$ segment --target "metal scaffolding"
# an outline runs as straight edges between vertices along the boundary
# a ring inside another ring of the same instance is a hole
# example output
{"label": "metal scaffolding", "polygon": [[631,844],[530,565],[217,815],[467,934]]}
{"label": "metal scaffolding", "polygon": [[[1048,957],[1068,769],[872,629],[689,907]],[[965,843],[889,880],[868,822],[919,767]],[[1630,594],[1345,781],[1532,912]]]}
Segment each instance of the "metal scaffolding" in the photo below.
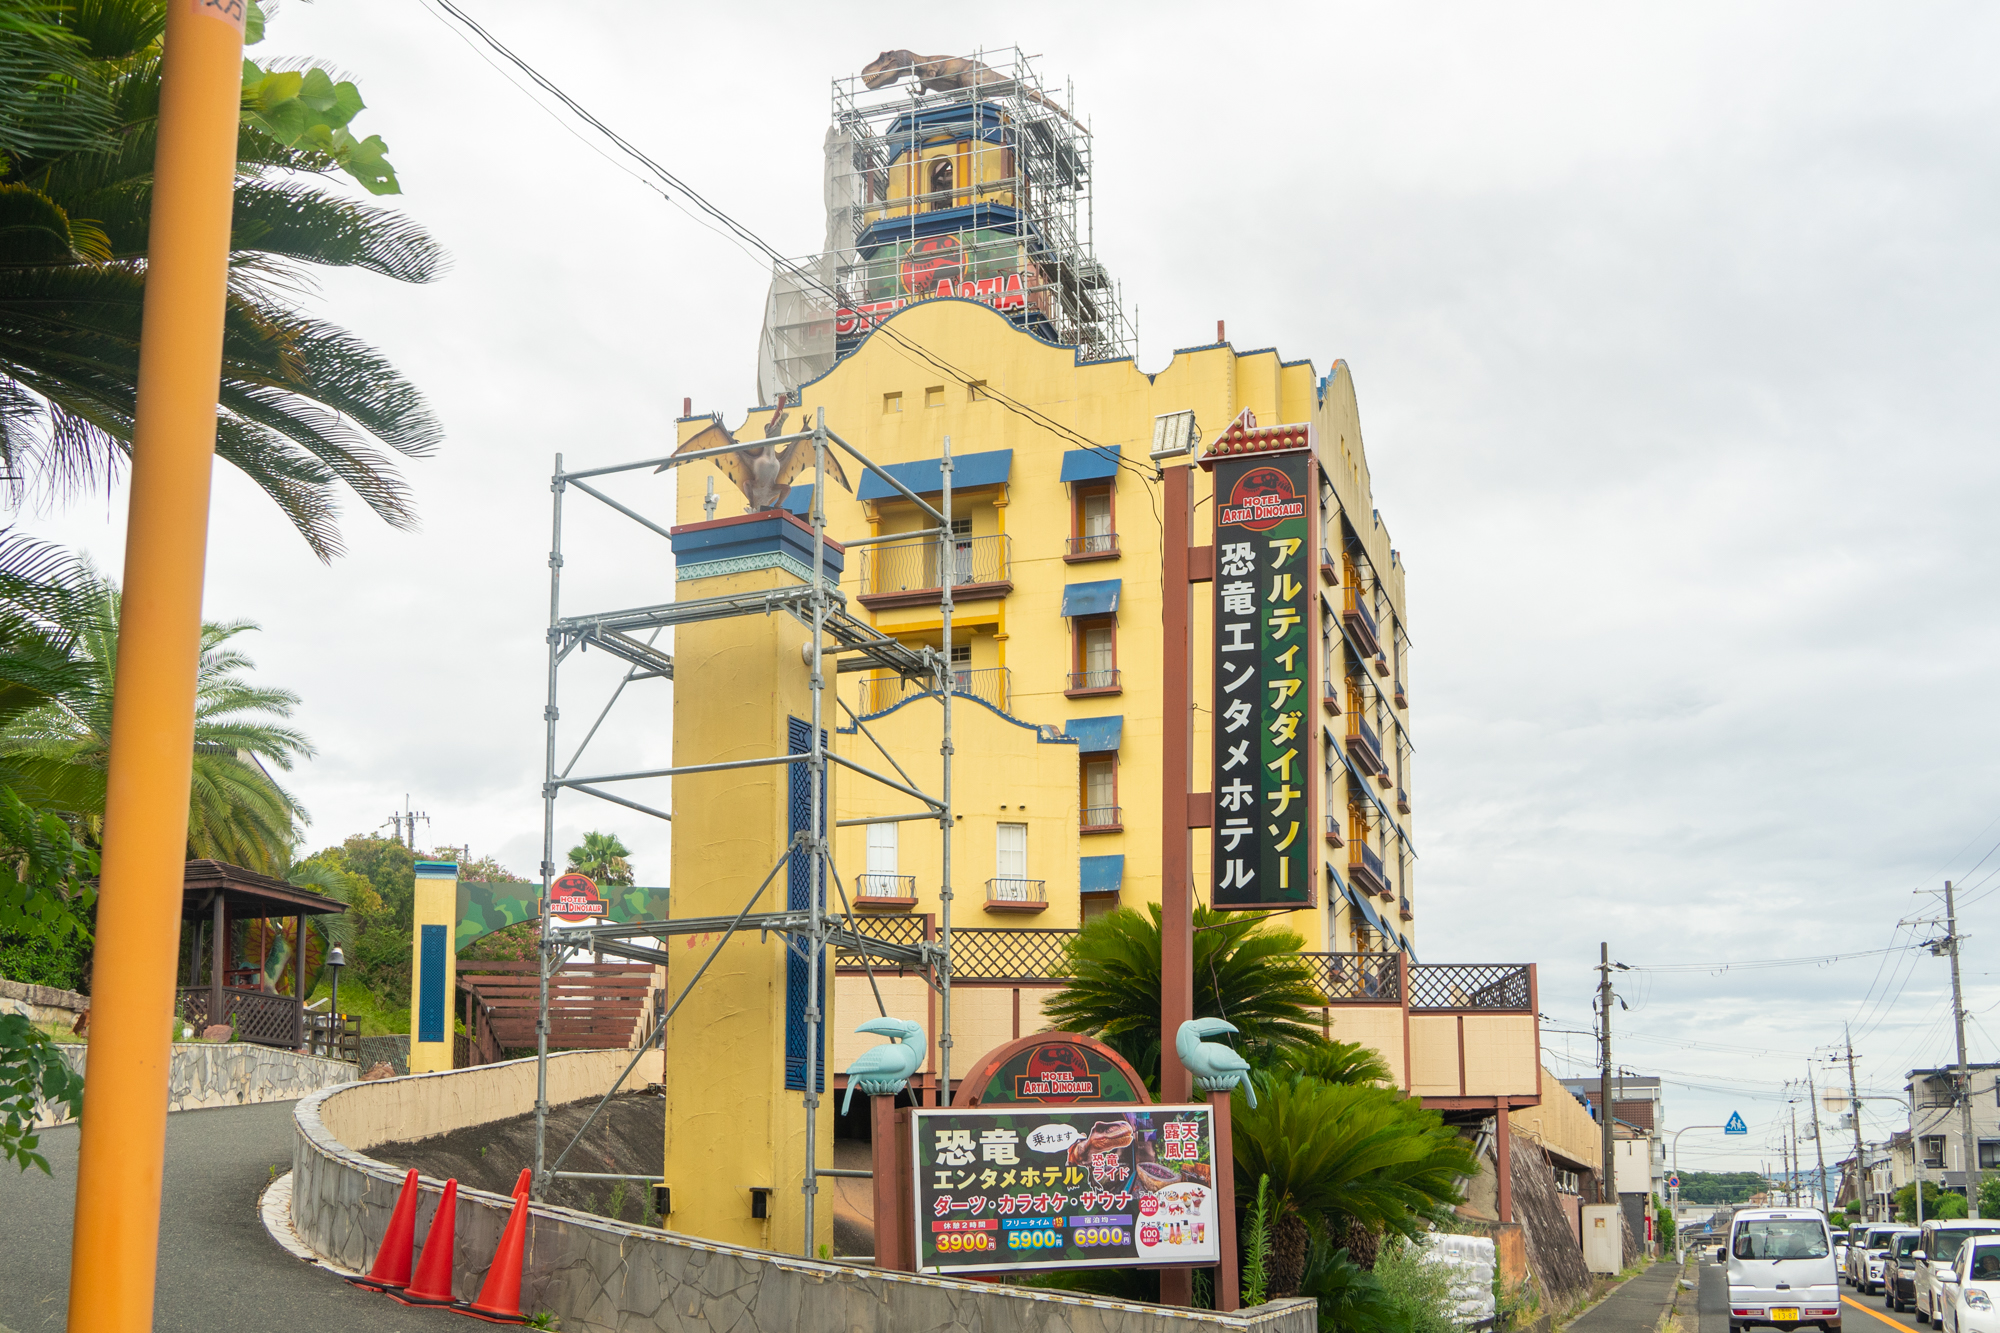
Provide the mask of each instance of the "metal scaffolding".
{"label": "metal scaffolding", "polygon": [[970,86],[926,92],[916,82],[870,90],[858,74],[834,79],[825,154],[826,229],[821,253],[783,262],[774,271],[759,357],[759,393],[766,404],[823,374],[894,311],[913,301],[949,294],[983,301],[1029,331],[1098,359],[1130,355],[1135,343],[1118,287],[1094,251],[1092,132],[1075,114],[1072,87],[1053,97],[1030,57],[1016,47],[968,56]]}
{"label": "metal scaffolding", "polygon": [[[920,973],[939,994],[939,1104],[949,1104],[951,1082],[952,742],[952,595],[949,579],[941,590],[942,650],[907,646],[852,615],[825,564],[827,450],[836,447],[912,502],[935,524],[918,532],[843,542],[847,549],[926,536],[938,540],[940,569],[950,556],[953,468],[950,439],[944,441],[940,508],[933,506],[826,426],[823,407],[812,430],[758,441],[766,447],[811,440],[813,461],[811,578],[797,586],[572,616],[562,615],[563,509],[566,492],[574,488],[663,539],[672,533],[592,483],[623,474],[662,471],[745,448],[737,445],[567,472],[558,453],[553,474],[545,755],[534,1194],[539,1200],[553,1178],[605,1179],[606,1173],[561,1171],[560,1165],[649,1049],[664,1042],[667,1024],[729,940],[742,931],[776,936],[806,960],[804,1095],[806,1159],[803,1177],[804,1255],[812,1254],[819,1177],[857,1174],[818,1166],[815,1130],[827,1048],[821,1004],[829,948],[861,963],[884,1013],[873,961]],[[804,764],[809,795],[807,819],[736,916],[663,919],[551,929],[550,897],[555,878],[555,802],[565,792],[580,793],[667,821],[672,813],[605,789],[615,784],[744,768]],[[656,646],[660,634],[679,625],[737,616],[786,614],[809,627],[810,731],[803,751],[722,762],[573,776],[575,768],[629,683],[674,677],[672,652]],[[578,950],[663,965],[671,962],[660,938],[719,932],[721,936],[635,1050],[631,1061],[566,1146],[549,1161],[546,1146],[549,979]],[[898,939],[858,927],[827,828],[892,821],[935,820],[941,829],[941,931],[937,941]],[[874,744],[897,775],[893,777],[828,749],[825,663],[831,657],[837,674],[885,670],[938,696],[942,707],[941,782],[936,795],[923,791],[856,717],[853,734]],[[610,653],[629,667],[567,761],[558,769],[560,669],[572,653],[588,646]],[[921,808],[893,815],[837,820],[821,804],[830,800],[830,764],[899,792]],[[805,909],[758,910],[770,883],[799,855],[809,858]],[[839,910],[830,910],[825,890],[829,880],[839,895]]]}

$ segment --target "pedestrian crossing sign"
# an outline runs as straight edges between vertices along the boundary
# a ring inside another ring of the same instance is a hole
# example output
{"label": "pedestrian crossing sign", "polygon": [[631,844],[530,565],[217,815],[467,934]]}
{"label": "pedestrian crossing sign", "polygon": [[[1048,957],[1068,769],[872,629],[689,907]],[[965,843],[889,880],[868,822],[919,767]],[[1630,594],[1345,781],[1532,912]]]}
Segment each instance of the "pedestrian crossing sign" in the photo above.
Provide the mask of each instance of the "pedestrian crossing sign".
{"label": "pedestrian crossing sign", "polygon": [[1747,1127],[1739,1112],[1732,1112],[1724,1128],[1724,1133],[1734,1135],[1747,1135]]}

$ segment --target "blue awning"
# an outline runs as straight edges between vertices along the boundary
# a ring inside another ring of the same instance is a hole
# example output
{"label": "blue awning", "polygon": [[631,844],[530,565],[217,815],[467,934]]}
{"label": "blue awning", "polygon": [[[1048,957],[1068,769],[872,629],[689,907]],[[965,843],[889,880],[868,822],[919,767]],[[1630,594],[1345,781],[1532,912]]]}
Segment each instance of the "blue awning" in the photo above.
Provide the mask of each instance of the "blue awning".
{"label": "blue awning", "polygon": [[1065,734],[1078,739],[1080,753],[1116,752],[1121,747],[1123,715],[1070,719],[1065,724]]}
{"label": "blue awning", "polygon": [[1118,608],[1122,580],[1112,579],[1085,583],[1065,585],[1060,614],[1067,618],[1115,614]]}
{"label": "blue awning", "polygon": [[[1006,483],[1010,474],[1012,449],[1004,449],[954,455],[953,484],[955,491]],[[942,458],[935,458],[915,462],[884,465],[884,470],[918,495],[938,494],[942,489]],[[866,471],[860,479],[856,496],[862,501],[900,498],[901,493],[873,471]]]}
{"label": "blue awning", "polygon": [[[1336,875],[1336,882],[1354,910],[1362,914],[1372,930],[1385,935],[1391,934],[1366,897],[1339,880]],[[1328,869],[1331,874],[1333,869],[1329,865]]]}
{"label": "blue awning", "polygon": [[1121,888],[1124,862],[1124,855],[1105,855],[1080,857],[1080,892],[1087,893],[1116,892]]}
{"label": "blue awning", "polygon": [[1121,448],[1118,444],[1096,448],[1065,451],[1059,481],[1065,483],[1112,478],[1118,470]]}

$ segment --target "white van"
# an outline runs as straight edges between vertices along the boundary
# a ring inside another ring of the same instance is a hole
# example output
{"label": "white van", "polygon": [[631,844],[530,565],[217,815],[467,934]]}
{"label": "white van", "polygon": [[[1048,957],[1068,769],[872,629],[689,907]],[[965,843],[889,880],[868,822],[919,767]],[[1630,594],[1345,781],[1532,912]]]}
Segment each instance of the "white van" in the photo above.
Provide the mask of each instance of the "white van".
{"label": "white van", "polygon": [[1730,1322],[1732,1333],[1761,1324],[1789,1331],[1806,1324],[1833,1331],[1841,1327],[1839,1276],[1833,1258],[1831,1234],[1824,1215],[1808,1209],[1744,1209],[1733,1217],[1727,1249]]}
{"label": "white van", "polygon": [[1927,1221],[1922,1228],[1922,1238],[1918,1247],[1923,1257],[1915,1265],[1915,1312],[1920,1320],[1928,1321],[1933,1328],[1943,1328],[1942,1313],[1945,1300],[1940,1290],[1940,1275],[1953,1266],[1960,1249],[1968,1238],[1979,1235],[2000,1235],[2000,1219],[1949,1219]]}

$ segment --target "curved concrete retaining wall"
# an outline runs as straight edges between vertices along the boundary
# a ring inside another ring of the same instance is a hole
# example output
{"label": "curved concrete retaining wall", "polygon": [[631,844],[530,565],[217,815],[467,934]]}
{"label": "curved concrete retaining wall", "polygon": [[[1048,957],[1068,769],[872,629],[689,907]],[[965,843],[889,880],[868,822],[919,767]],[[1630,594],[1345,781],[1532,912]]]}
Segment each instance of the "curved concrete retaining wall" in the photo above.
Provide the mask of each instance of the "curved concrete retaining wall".
{"label": "curved concrete retaining wall", "polygon": [[[824,1329],[855,1333],[926,1333],[953,1328],[1012,1333],[1315,1333],[1315,1302],[1290,1299],[1234,1315],[1111,1301],[789,1257],[616,1222],[570,1209],[535,1205],[531,1215],[522,1309],[557,1314],[566,1333],[607,1333],[644,1327],[702,1329],[714,1333],[783,1333]],[[330,1089],[298,1105],[292,1197],[294,1227],[310,1247],[341,1267],[362,1271],[373,1261],[404,1173],[359,1151],[379,1143],[439,1133],[533,1110],[535,1065],[530,1060]],[[463,1298],[477,1292],[512,1203],[491,1192],[460,1190],[455,1233],[456,1291]],[[603,1093],[630,1052],[568,1052],[549,1059],[551,1103]],[[418,1221],[419,1243],[426,1236],[443,1182],[427,1179]],[[633,1077],[660,1078],[657,1053]]]}
{"label": "curved concrete retaining wall", "polygon": [[[174,1043],[169,1072],[169,1111],[181,1111],[296,1099],[355,1080],[358,1072],[352,1064],[249,1043]],[[58,1047],[67,1062],[87,1078],[88,1044],[69,1044]],[[68,1121],[67,1107],[41,1105],[38,1125],[55,1125]]]}

